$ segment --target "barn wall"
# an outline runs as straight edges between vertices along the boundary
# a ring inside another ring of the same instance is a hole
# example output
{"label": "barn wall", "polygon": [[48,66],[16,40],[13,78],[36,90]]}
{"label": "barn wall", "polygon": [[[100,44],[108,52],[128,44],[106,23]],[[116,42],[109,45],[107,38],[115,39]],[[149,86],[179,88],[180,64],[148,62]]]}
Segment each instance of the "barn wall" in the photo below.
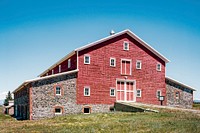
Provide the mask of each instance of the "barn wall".
{"label": "barn wall", "polygon": [[[127,80],[136,80],[136,88],[142,90],[142,98],[136,98],[137,103],[138,102],[156,104],[160,104],[156,96],[156,91],[161,89],[163,97],[166,95],[165,82],[165,62],[156,56],[135,40],[128,35],[125,34],[110,40],[84,50],[79,52],[79,65],[77,99],[77,104],[87,104],[85,103],[93,104],[112,104],[116,101],[116,97],[110,97],[110,87],[116,88],[116,78],[123,79],[127,78]],[[121,75],[121,59],[132,59],[132,75],[126,75],[128,76]],[[84,86],[90,86],[90,96],[88,97],[84,96],[83,91],[84,93]],[[142,69],[137,71],[136,67],[136,60],[142,60]],[[90,64],[84,64],[84,54],[90,55]],[[110,67],[110,57],[116,58],[116,67]],[[129,51],[123,50],[123,44],[124,40],[129,42]],[[158,62],[162,64],[162,71],[156,71],[156,65]],[[166,99],[163,103],[166,104]]]}

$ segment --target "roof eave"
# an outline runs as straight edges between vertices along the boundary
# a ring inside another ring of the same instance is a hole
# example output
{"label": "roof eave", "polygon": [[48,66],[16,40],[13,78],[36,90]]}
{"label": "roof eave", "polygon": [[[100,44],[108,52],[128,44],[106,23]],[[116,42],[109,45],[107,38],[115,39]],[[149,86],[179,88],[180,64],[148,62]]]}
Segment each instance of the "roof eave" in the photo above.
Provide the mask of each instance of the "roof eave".
{"label": "roof eave", "polygon": [[59,64],[60,64],[68,58],[74,55],[75,54],[75,50],[74,50],[68,54],[61,59],[50,67],[39,75],[37,76],[40,77],[42,76],[50,70],[57,66]]}
{"label": "roof eave", "polygon": [[196,91],[194,88],[181,82],[174,79],[166,76],[165,78],[171,81],[181,85],[193,91]]}

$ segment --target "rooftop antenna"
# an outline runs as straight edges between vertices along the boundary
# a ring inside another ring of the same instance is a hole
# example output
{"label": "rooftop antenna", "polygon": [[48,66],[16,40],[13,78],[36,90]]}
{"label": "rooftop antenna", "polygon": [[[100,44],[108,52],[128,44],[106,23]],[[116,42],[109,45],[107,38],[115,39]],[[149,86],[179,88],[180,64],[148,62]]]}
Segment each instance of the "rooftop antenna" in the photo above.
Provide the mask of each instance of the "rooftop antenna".
{"label": "rooftop antenna", "polygon": [[113,31],[112,29],[110,32],[110,35],[114,35],[115,33],[114,29]]}

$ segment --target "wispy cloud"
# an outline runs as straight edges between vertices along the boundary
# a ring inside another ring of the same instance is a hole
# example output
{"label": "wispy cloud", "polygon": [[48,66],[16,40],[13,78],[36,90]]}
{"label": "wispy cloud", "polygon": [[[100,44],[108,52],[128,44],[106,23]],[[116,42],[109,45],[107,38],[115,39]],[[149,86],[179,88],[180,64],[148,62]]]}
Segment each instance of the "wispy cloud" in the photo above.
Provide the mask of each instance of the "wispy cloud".
{"label": "wispy cloud", "polygon": [[4,100],[5,99],[7,94],[9,93],[7,92],[0,92],[0,100]]}

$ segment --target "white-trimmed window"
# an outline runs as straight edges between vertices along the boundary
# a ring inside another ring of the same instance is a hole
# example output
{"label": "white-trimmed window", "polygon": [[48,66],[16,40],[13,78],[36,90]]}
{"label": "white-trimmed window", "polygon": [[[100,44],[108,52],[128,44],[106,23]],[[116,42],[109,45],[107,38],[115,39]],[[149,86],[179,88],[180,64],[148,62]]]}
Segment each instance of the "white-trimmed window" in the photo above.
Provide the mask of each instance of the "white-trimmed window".
{"label": "white-trimmed window", "polygon": [[124,40],[123,47],[124,50],[129,50],[129,42],[125,41]]}
{"label": "white-trimmed window", "polygon": [[141,69],[142,65],[142,62],[139,60],[137,60],[136,63],[136,69]]}
{"label": "white-trimmed window", "polygon": [[131,73],[132,69],[132,61],[128,59],[122,59],[121,62],[121,74],[124,75],[131,75],[132,71]]}
{"label": "white-trimmed window", "polygon": [[59,115],[62,114],[62,108],[60,107],[55,107],[55,115]]}
{"label": "white-trimmed window", "polygon": [[116,65],[116,59],[114,58],[110,58],[110,65],[111,67],[115,67]]}
{"label": "white-trimmed window", "polygon": [[61,71],[61,65],[59,65],[59,74]]}
{"label": "white-trimmed window", "polygon": [[141,89],[137,89],[137,97],[141,97]]}
{"label": "white-trimmed window", "polygon": [[161,63],[157,63],[157,66],[156,67],[157,71],[161,71]]}
{"label": "white-trimmed window", "polygon": [[84,64],[90,64],[90,56],[88,55],[84,55]]}
{"label": "white-trimmed window", "polygon": [[68,68],[72,67],[71,66],[71,59],[68,59]]}
{"label": "white-trimmed window", "polygon": [[54,70],[52,70],[52,76],[54,74]]}
{"label": "white-trimmed window", "polygon": [[90,87],[84,87],[84,96],[90,96]]}
{"label": "white-trimmed window", "polygon": [[115,96],[115,90],[116,89],[112,88],[110,90],[110,96]]}
{"label": "white-trimmed window", "polygon": [[176,99],[179,99],[180,97],[180,92],[178,90],[175,94]]}
{"label": "white-trimmed window", "polygon": [[56,95],[61,95],[61,87],[60,86],[56,86],[55,90],[56,88],[55,92],[56,90]]}
{"label": "white-trimmed window", "polygon": [[162,93],[161,90],[157,90],[156,95],[156,96],[158,99],[161,95],[162,97]]}

